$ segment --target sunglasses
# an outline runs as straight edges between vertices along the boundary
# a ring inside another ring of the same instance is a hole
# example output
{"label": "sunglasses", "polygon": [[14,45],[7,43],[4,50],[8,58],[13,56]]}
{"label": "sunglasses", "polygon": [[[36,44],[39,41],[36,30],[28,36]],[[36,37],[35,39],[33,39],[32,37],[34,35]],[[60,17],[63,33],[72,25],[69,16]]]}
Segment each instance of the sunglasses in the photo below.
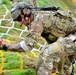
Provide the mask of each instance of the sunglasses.
{"label": "sunglasses", "polygon": [[22,21],[22,17],[19,15],[16,20],[16,21],[21,22]]}
{"label": "sunglasses", "polygon": [[[16,20],[16,21],[21,22],[22,21],[22,17],[19,15]],[[30,17],[28,15],[24,15],[24,20],[25,18],[26,17]],[[26,20],[25,19],[25,21],[26,21]]]}

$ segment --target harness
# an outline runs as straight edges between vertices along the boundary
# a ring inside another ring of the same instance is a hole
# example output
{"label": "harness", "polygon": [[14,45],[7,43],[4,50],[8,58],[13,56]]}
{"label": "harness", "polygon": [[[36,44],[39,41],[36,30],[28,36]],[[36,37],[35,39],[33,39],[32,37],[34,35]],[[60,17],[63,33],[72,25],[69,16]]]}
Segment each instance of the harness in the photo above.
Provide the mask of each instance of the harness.
{"label": "harness", "polygon": [[73,56],[68,56],[69,59],[72,65],[72,71],[70,75],[74,75],[74,69],[75,59],[74,61]]}
{"label": "harness", "polygon": [[[70,75],[74,75],[74,69],[75,59],[74,61],[73,56],[68,56],[69,59],[72,65],[72,71]],[[76,38],[75,40],[72,42],[76,42]]]}

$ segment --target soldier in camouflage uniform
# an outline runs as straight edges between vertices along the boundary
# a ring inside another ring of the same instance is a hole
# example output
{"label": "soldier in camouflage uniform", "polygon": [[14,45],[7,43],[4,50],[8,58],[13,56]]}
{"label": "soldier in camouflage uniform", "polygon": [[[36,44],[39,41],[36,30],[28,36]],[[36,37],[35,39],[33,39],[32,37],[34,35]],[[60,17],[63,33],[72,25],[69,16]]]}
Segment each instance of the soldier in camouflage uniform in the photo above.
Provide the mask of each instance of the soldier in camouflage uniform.
{"label": "soldier in camouflage uniform", "polygon": [[[59,62],[60,59],[56,58],[56,61],[55,59],[53,60],[52,61],[53,57],[54,59],[53,54],[51,54],[51,53],[53,50],[54,49],[57,53],[56,54],[57,56],[58,55],[57,52],[58,53],[65,55],[63,53],[64,49],[63,47],[62,53],[60,53],[62,51],[60,51],[62,48],[60,44],[61,43],[59,42],[64,43],[60,41],[66,41],[63,39],[58,39],[60,37],[65,37],[70,34],[76,31],[76,20],[73,15],[70,11],[63,11],[63,10],[56,7],[52,7],[36,8],[32,7],[32,5],[30,5],[24,2],[18,2],[20,3],[15,3],[13,6],[11,13],[11,20],[20,22],[21,26],[23,24],[27,26],[28,30],[29,31],[27,36],[24,38],[26,39],[17,44],[9,44],[11,45],[5,44],[1,44],[1,45],[0,49],[13,51],[26,52],[31,51],[33,47],[35,47],[37,43],[38,42],[40,37],[41,37],[45,38],[48,43],[50,44],[56,41],[57,40],[57,42],[43,49],[40,55],[41,56],[44,58],[42,59],[46,58],[48,58],[45,61],[43,59],[44,65],[43,63],[42,65],[40,61],[43,60],[41,59],[43,58],[39,59],[39,63],[38,62],[39,67],[38,66],[37,70],[38,68],[37,75],[49,75],[47,74],[52,73],[52,70],[54,66],[53,66],[52,62]],[[47,55],[50,50],[51,58],[49,55]],[[51,47],[52,45],[56,46],[55,49],[54,48],[55,47]],[[57,66],[60,64],[56,64]],[[55,69],[59,69],[57,68],[55,67]],[[65,45],[63,44],[62,44],[63,46]],[[40,62],[41,65],[39,65]],[[42,71],[44,70],[45,72]],[[54,56],[56,57],[58,57],[56,56]],[[50,58],[49,60],[49,56]],[[47,60],[47,64],[46,62]],[[50,61],[50,65],[49,63]],[[48,67],[49,65],[49,69]],[[55,52],[54,54],[55,55]]]}

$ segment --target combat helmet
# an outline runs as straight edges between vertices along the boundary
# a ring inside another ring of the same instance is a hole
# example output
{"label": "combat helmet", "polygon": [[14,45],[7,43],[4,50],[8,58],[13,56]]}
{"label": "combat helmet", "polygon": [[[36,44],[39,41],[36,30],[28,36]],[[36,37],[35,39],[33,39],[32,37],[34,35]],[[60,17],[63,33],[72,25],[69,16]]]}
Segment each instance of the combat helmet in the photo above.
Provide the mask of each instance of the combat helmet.
{"label": "combat helmet", "polygon": [[[30,14],[30,11],[28,11],[27,9],[29,9],[31,10],[32,9],[32,5],[25,2],[15,2],[12,7],[11,14],[11,20],[16,21],[20,20],[21,19],[20,15],[23,14]],[[25,10],[22,9],[27,8],[25,9],[27,10]]]}

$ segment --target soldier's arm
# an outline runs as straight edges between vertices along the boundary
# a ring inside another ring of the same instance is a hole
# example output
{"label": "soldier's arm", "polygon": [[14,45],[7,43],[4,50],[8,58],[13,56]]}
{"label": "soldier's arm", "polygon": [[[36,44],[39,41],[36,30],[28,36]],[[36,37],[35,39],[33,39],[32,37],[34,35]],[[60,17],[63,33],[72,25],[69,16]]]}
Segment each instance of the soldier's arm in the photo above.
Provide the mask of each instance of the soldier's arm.
{"label": "soldier's arm", "polygon": [[3,49],[5,50],[14,51],[22,52],[27,51],[25,52],[32,50],[32,47],[33,49],[36,44],[37,44],[38,40],[40,37],[43,30],[43,28],[41,24],[43,23],[37,23],[39,24],[35,23],[37,24],[33,23],[32,24],[32,25],[29,30],[29,32],[25,39],[25,40],[22,41],[16,44],[11,44],[7,45],[9,44],[4,45],[1,47],[0,48],[0,49],[4,50]]}
{"label": "soldier's arm", "polygon": [[24,51],[20,45],[20,43],[16,43],[18,44],[7,44],[5,49],[4,50],[14,51],[23,52],[24,52]]}
{"label": "soldier's arm", "polygon": [[6,41],[4,39],[0,38],[0,50],[3,50],[8,51],[6,50],[15,51],[20,51],[18,52],[22,51],[21,52],[25,51],[21,48],[20,43],[14,44],[6,44]]}

